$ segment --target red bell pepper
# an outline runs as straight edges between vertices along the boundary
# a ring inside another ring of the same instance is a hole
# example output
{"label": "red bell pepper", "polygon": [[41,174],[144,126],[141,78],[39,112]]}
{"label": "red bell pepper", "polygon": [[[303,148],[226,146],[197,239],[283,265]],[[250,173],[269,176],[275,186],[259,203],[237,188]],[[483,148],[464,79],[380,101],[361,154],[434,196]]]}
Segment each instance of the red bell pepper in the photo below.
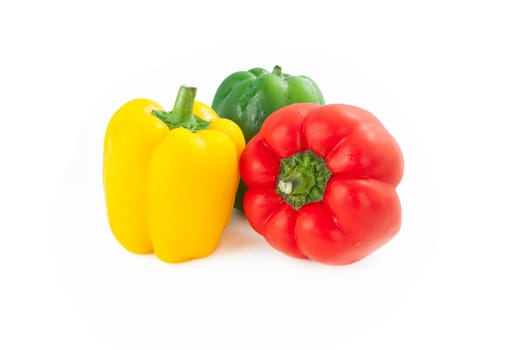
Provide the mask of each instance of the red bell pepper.
{"label": "red bell pepper", "polygon": [[292,257],[307,258],[327,264],[340,265],[349,264],[365,257],[389,241],[399,230],[401,223],[401,208],[396,189],[403,175],[403,157],[397,142],[374,115],[364,109],[342,104],[322,106],[310,103],[298,103],[281,108],[269,116],[256,136],[249,142],[241,156],[240,163],[241,176],[248,188],[243,204],[246,216],[251,226],[275,248]]}

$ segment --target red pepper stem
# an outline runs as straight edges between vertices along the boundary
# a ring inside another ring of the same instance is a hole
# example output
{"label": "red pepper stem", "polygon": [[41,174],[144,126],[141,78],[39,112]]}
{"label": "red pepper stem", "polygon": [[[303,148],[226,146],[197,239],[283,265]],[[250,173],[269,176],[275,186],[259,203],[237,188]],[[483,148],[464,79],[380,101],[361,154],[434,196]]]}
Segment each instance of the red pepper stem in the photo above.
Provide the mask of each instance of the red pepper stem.
{"label": "red pepper stem", "polygon": [[332,175],[324,159],[319,156],[312,151],[308,150],[299,152],[281,160],[279,173],[275,191],[291,206],[297,210],[308,203],[321,201],[324,197],[324,194],[328,181]]}

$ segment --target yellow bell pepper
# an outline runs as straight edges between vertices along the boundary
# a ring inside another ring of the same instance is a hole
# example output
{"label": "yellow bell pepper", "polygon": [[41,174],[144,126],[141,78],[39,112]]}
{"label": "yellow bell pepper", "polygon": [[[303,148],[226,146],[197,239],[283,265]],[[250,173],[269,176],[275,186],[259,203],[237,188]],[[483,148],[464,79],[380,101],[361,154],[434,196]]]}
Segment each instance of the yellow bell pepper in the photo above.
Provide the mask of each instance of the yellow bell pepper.
{"label": "yellow bell pepper", "polygon": [[177,262],[204,257],[212,253],[218,244],[222,232],[230,219],[239,180],[238,159],[246,143],[241,130],[233,121],[220,118],[209,106],[195,100],[196,89],[182,86],[179,91],[173,112],[165,112],[159,104],[147,99],[135,99],[123,105],[112,117],[107,128],[104,143],[103,178],[108,218],[111,230],[118,241],[129,251],[141,254],[154,253],[164,262]]}

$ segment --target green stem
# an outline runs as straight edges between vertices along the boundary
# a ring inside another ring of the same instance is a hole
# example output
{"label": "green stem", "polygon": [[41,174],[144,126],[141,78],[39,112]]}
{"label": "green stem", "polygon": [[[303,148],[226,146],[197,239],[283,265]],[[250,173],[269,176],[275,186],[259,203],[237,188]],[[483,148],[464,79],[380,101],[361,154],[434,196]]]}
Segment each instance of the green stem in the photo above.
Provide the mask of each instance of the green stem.
{"label": "green stem", "polygon": [[282,75],[282,70],[280,66],[279,65],[275,65],[273,69],[272,74],[276,75],[280,77],[282,77],[283,73]]}
{"label": "green stem", "polygon": [[328,182],[332,174],[328,168],[325,161],[313,152],[308,150],[294,154],[281,160],[280,165],[280,169],[277,181],[276,192],[291,206],[297,210],[308,203],[321,201],[324,197],[324,193]]}
{"label": "green stem", "polygon": [[195,100],[197,89],[194,87],[184,86],[180,86],[173,109],[169,116],[166,120],[170,123],[185,123],[193,117],[193,105]]}
{"label": "green stem", "polygon": [[174,110],[168,112],[164,111],[153,111],[153,115],[168,125],[170,129],[177,128],[185,128],[191,131],[198,131],[206,129],[211,123],[198,117],[193,114],[193,107],[195,100],[197,90],[195,87],[181,86],[179,89],[173,109]]}

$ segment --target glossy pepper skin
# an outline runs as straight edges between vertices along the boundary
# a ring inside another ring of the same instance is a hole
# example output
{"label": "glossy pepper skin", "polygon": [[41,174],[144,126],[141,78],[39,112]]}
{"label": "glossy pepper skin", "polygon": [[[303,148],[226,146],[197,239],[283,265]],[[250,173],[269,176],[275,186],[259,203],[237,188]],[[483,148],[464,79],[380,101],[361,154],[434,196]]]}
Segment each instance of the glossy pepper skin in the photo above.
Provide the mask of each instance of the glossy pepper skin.
{"label": "glossy pepper skin", "polygon": [[358,107],[340,104],[322,106],[308,103],[301,103],[284,107],[268,117],[260,131],[247,145],[241,156],[240,163],[241,176],[248,187],[244,200],[245,214],[251,226],[275,248],[292,257],[307,258],[327,264],[338,265],[350,264],[365,257],[389,241],[399,230],[401,223],[401,205],[395,189],[402,179],[404,164],[402,153],[396,141],[374,115]]}
{"label": "glossy pepper skin", "polygon": [[235,195],[239,180],[238,160],[245,143],[240,128],[230,120],[219,118],[211,108],[200,102],[194,102],[195,88],[181,87],[173,112],[164,112],[159,103],[146,99],[135,99],[124,104],[112,117],[106,131],[104,146],[103,179],[109,224],[116,239],[129,251],[140,254],[155,253],[159,259],[168,262],[176,262],[208,256],[216,247],[222,232],[230,219]]}
{"label": "glossy pepper skin", "polygon": [[[213,99],[212,107],[220,116],[233,120],[242,130],[247,143],[260,129],[266,118],[273,112],[285,106],[295,103],[308,102],[321,104],[325,103],[321,90],[313,80],[306,76],[295,76],[284,74],[279,66],[275,66],[272,72],[259,68],[254,68],[247,71],[238,71],[228,76],[219,86]],[[241,181],[237,195],[235,207],[242,210],[242,201],[246,188]]]}

